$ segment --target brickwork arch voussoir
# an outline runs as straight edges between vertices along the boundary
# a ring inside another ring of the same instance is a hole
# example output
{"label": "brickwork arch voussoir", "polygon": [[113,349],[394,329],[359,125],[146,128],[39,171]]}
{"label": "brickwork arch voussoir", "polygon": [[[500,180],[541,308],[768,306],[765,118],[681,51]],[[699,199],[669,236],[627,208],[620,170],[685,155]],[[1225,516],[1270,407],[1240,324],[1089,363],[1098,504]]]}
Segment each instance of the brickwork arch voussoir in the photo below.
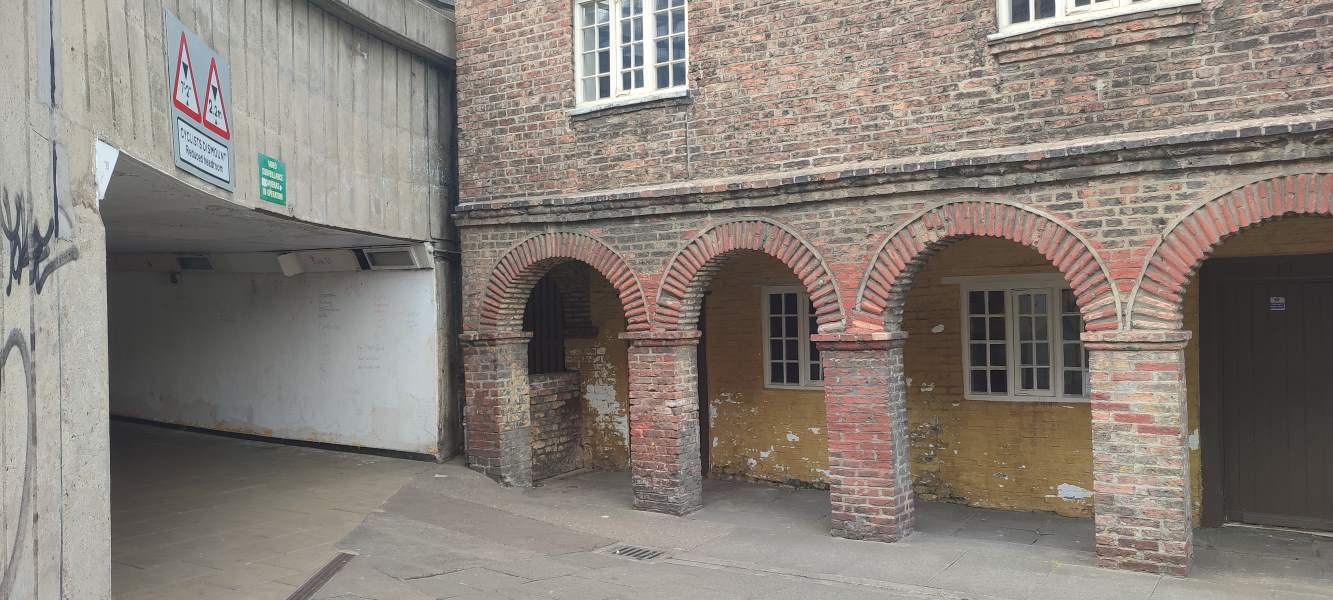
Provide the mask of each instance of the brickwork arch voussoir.
{"label": "brickwork arch voussoir", "polygon": [[1291,216],[1333,216],[1333,173],[1306,173],[1270,178],[1245,185],[1207,201],[1184,215],[1169,227],[1152,251],[1130,298],[1130,328],[1143,330],[1164,329],[1173,330],[1183,328],[1183,301],[1185,288],[1201,264],[1224,239],[1261,223]]}
{"label": "brickwork arch voussoir", "polygon": [[896,328],[912,278],[934,252],[954,241],[975,236],[1003,238],[1025,245],[1039,252],[1062,273],[1076,297],[1088,331],[1111,330],[1120,328],[1120,301],[1108,270],[1087,241],[1066,225],[1033,208],[993,201],[960,201],[935,206],[922,211],[893,232],[876,253],[862,280],[858,293],[853,328],[875,330],[886,326]]}
{"label": "brickwork arch voussoir", "polygon": [[596,270],[610,282],[618,292],[626,318],[628,331],[643,331],[649,328],[648,306],[637,275],[620,256],[599,240],[583,234],[558,232],[535,235],[521,242],[508,251],[493,268],[481,302],[479,319],[483,327],[515,332],[521,330],[524,309],[532,288],[555,265],[571,260],[582,262]]}
{"label": "brickwork arch voussoir", "polygon": [[666,330],[693,330],[697,328],[702,297],[712,277],[728,255],[746,251],[760,252],[781,261],[800,279],[813,303],[820,332],[842,331],[846,323],[835,280],[823,257],[807,242],[778,223],[767,219],[755,217],[731,221],[712,226],[693,239],[672,258],[660,284],[656,313],[657,325]]}

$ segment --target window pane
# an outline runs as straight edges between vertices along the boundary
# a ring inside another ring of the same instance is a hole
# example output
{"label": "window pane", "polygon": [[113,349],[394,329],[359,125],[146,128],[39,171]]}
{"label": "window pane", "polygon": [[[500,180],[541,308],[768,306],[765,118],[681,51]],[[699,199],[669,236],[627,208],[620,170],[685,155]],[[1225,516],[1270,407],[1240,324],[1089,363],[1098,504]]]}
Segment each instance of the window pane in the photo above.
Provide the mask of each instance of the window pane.
{"label": "window pane", "polygon": [[769,381],[770,383],[779,384],[783,383],[783,377],[784,373],[783,368],[783,362],[770,362],[770,374]]}
{"label": "window pane", "polygon": [[989,298],[988,303],[988,309],[990,314],[1001,315],[1005,313],[1005,293],[1002,291],[993,291],[988,293]]}
{"label": "window pane", "polygon": [[610,51],[600,51],[597,55],[598,59],[597,68],[597,73],[602,73],[609,72],[610,68]]}
{"label": "window pane", "polygon": [[1018,309],[1021,314],[1031,314],[1033,310],[1031,294],[1020,294],[1018,300],[1019,304]]}
{"label": "window pane", "polygon": [[1080,335],[1079,329],[1081,329],[1078,317],[1070,316],[1063,316],[1061,319],[1061,335],[1063,340],[1078,340]]}
{"label": "window pane", "polygon": [[1008,393],[1007,376],[1007,372],[1002,370],[994,370],[990,372],[991,393],[1004,394]]}
{"label": "window pane", "polygon": [[986,310],[985,303],[985,292],[977,291],[972,291],[968,293],[968,313],[974,315],[985,314]]}
{"label": "window pane", "polygon": [[602,76],[598,80],[599,97],[603,98],[610,97],[611,93],[610,86],[610,76]]}
{"label": "window pane", "polygon": [[1082,374],[1078,371],[1072,371],[1066,370],[1064,374],[1064,380],[1062,394],[1072,396],[1080,396],[1083,394],[1082,385]]}
{"label": "window pane", "polygon": [[788,293],[783,295],[784,305],[784,314],[794,315],[797,314],[797,294],[793,293]]}
{"label": "window pane", "polygon": [[1040,19],[1045,18],[1050,18],[1055,16],[1055,0],[1037,0],[1036,18]]}
{"label": "window pane", "polygon": [[787,375],[786,383],[793,384],[799,383],[800,379],[800,372],[798,363],[794,362],[790,362],[786,364],[786,377]]}
{"label": "window pane", "polygon": [[668,13],[664,12],[659,12],[654,15],[655,19],[655,23],[656,37],[663,37],[669,35]]}
{"label": "window pane", "polygon": [[1007,361],[1006,348],[1005,344],[990,344],[990,366],[1006,366]]}
{"label": "window pane", "polygon": [[1019,351],[1020,365],[1029,365],[1033,364],[1033,345],[1028,343],[1020,344]]}
{"label": "window pane", "polygon": [[776,315],[781,314],[782,310],[781,294],[769,294],[769,311],[771,315]]}
{"label": "window pane", "polygon": [[1081,349],[1079,344],[1064,344],[1063,351],[1063,363],[1066,368],[1076,368],[1081,366],[1082,354]]}
{"label": "window pane", "polygon": [[683,9],[677,9],[671,12],[671,26],[672,32],[677,34],[685,32],[685,14]]}
{"label": "window pane", "polygon": [[983,317],[971,317],[969,320],[969,338],[973,340],[986,340],[986,323],[987,319]]}
{"label": "window pane", "polygon": [[1062,308],[1062,313],[1080,313],[1077,303],[1077,301],[1071,289],[1064,289],[1061,294]]}
{"label": "window pane", "polygon": [[786,326],[785,335],[789,337],[794,337],[798,336],[798,320],[796,316],[790,316],[785,318]]}
{"label": "window pane", "polygon": [[989,392],[987,371],[982,369],[971,370],[971,391],[978,393],[985,393]]}
{"label": "window pane", "polygon": [[1032,390],[1035,378],[1033,373],[1034,369],[1030,368],[1023,368],[1019,370],[1021,375],[1020,379],[1021,389],[1028,390]]}
{"label": "window pane", "polygon": [[1034,338],[1040,340],[1045,340],[1049,339],[1048,322],[1045,316],[1033,319]]}
{"label": "window pane", "polygon": [[790,360],[795,359],[799,357],[798,343],[796,339],[790,339],[785,341],[785,357]]}
{"label": "window pane", "polygon": [[769,343],[770,345],[770,359],[775,360],[782,360],[784,357],[783,350],[784,346],[781,339],[770,339]]}
{"label": "window pane", "polygon": [[1030,21],[1029,0],[1010,0],[1010,19],[1012,23],[1018,23]]}
{"label": "window pane", "polygon": [[1002,341],[1006,339],[1005,322],[1004,317],[991,317],[989,320],[989,327],[990,339],[994,341]]}
{"label": "window pane", "polygon": [[821,366],[818,362],[814,362],[809,365],[809,379],[812,381],[822,381],[822,371]]}
{"label": "window pane", "polygon": [[673,72],[671,85],[680,85],[684,84],[686,79],[685,68],[685,62],[678,62],[673,65],[672,70]]}
{"label": "window pane", "polygon": [[987,345],[982,343],[975,343],[970,345],[970,353],[969,364],[972,366],[987,366]]}
{"label": "window pane", "polygon": [[656,70],[657,84],[658,88],[663,88],[670,87],[670,69],[666,66],[659,66]]}
{"label": "window pane", "polygon": [[1050,389],[1050,368],[1038,368],[1036,371],[1037,379],[1036,383],[1037,383],[1036,389],[1042,390],[1046,390]]}

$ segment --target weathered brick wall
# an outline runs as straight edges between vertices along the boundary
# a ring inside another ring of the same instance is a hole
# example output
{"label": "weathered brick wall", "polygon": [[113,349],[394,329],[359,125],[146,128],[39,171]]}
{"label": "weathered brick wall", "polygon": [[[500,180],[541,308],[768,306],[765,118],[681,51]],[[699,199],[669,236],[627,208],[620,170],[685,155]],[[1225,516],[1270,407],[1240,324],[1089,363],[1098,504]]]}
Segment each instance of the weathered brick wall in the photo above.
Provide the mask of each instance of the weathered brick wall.
{"label": "weathered brick wall", "polygon": [[594,275],[589,277],[589,318],[596,331],[596,336],[588,338],[566,338],[566,366],[580,373],[584,428],[582,454],[585,467],[602,470],[624,470],[629,468],[629,421],[627,343],[618,337],[625,332],[625,318],[615,289],[603,278]]}
{"label": "weathered brick wall", "polygon": [[[595,212],[572,212],[569,207],[534,207],[463,215],[463,280],[478,283],[464,287],[464,326],[477,329],[482,297],[497,261],[516,244],[546,228],[545,221],[560,223],[559,230],[583,232],[605,244],[636,273],[650,305],[655,302],[660,279],[679,249],[714,224],[757,215],[776,222],[808,242],[829,266],[844,312],[851,313],[856,307],[857,290],[874,256],[893,231],[927,207],[944,202],[975,201],[997,202],[1041,211],[1056,223],[1081,236],[1111,274],[1122,309],[1160,235],[1183,213],[1245,184],[1284,174],[1333,170],[1328,136],[1317,134],[1298,137],[1274,136],[1222,146],[1170,150],[1204,153],[1183,159],[1166,158],[1153,152],[1111,152],[1096,164],[1066,167],[1027,163],[979,174],[959,170],[933,174],[929,185],[908,178],[819,185],[809,183],[787,189],[718,191],[690,196],[645,198],[641,203],[626,201],[597,203]],[[1189,169],[1154,170],[1184,164],[1199,165]],[[704,206],[712,208],[709,212],[693,212]]]}
{"label": "weathered brick wall", "polygon": [[690,3],[690,99],[660,102],[650,106],[572,117],[564,112],[574,106],[571,12],[568,0],[480,0],[457,5],[462,197],[469,202],[816,167],[840,163],[1107,136],[1239,120],[1303,114],[1333,108],[1327,58],[1331,1],[1204,0],[1203,4],[989,43],[985,36],[996,31],[993,0],[868,2],[857,0],[802,1],[694,0]]}
{"label": "weathered brick wall", "polygon": [[529,374],[531,432],[532,476],[535,481],[579,469],[581,465],[581,440],[583,431],[580,377],[578,372]]}

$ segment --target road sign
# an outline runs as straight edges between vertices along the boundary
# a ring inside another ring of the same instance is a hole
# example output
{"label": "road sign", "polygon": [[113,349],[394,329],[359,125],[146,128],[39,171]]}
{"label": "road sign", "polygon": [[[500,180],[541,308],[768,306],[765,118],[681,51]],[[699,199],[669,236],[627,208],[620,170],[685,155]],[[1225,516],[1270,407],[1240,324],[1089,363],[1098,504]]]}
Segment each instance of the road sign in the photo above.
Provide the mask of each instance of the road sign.
{"label": "road sign", "polygon": [[284,207],[287,202],[285,165],[282,161],[260,153],[258,157],[260,194],[261,199]]}
{"label": "road sign", "polygon": [[197,89],[194,73],[190,57],[186,36],[183,32],[179,38],[179,43],[176,60],[175,79],[173,87],[173,103],[176,108],[185,113],[196,121],[200,121],[200,114]]}
{"label": "road sign", "polygon": [[[164,9],[164,34],[169,72],[166,77],[171,85],[170,112],[175,163],[178,167],[226,190],[234,190],[234,162],[229,112],[230,100],[228,62],[179,21],[171,11]],[[197,75],[198,66],[208,66],[207,76],[201,79]],[[205,88],[198,88],[198,82],[204,82]]]}
{"label": "road sign", "polygon": [[228,141],[231,137],[226,106],[222,96],[220,83],[218,78],[216,60],[211,60],[207,82],[204,118],[204,126]]}

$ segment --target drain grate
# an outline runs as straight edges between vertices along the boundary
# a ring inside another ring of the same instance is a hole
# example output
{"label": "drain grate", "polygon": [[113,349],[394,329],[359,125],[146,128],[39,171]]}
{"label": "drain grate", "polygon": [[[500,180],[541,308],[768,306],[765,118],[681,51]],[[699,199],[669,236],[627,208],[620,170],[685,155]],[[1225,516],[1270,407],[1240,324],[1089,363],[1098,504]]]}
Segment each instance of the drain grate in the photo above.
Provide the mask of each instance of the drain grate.
{"label": "drain grate", "polygon": [[662,557],[666,555],[666,551],[653,548],[623,544],[619,544],[606,548],[604,552],[611,555],[641,561],[651,561]]}
{"label": "drain grate", "polygon": [[356,556],[345,552],[340,552],[318,572],[289,596],[287,600],[309,600],[344,567]]}

